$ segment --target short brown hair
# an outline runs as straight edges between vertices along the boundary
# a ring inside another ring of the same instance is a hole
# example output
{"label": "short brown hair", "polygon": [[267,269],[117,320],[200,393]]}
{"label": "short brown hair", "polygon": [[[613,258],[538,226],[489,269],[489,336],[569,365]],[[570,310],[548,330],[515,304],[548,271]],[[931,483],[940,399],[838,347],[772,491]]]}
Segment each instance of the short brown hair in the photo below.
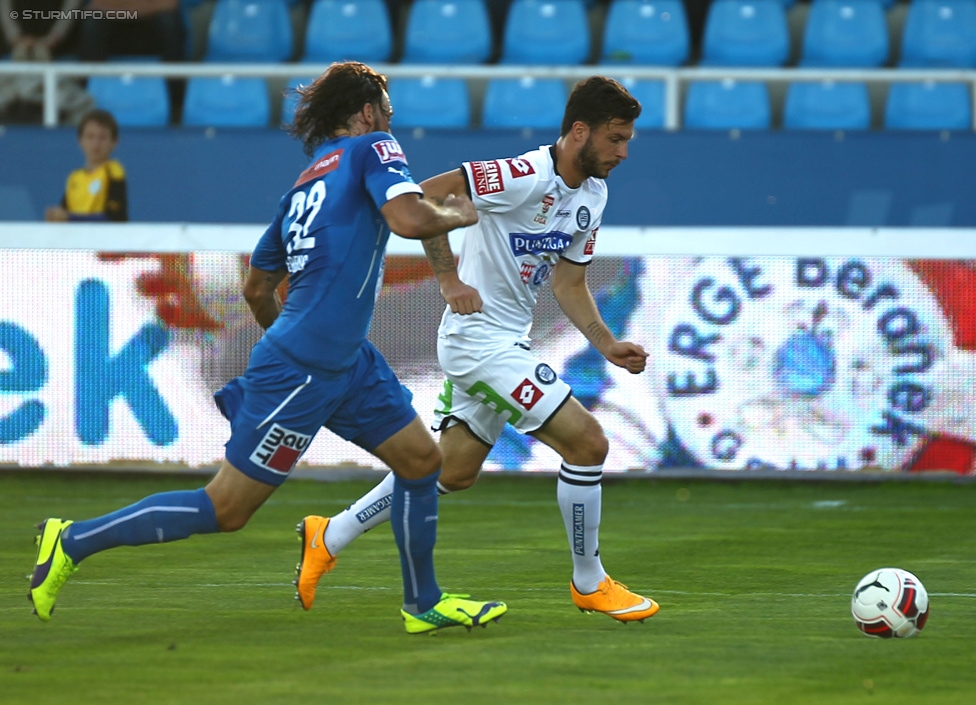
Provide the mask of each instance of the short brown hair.
{"label": "short brown hair", "polygon": [[603,76],[592,76],[576,83],[566,104],[560,136],[568,134],[575,122],[580,121],[592,128],[608,124],[615,119],[627,123],[636,120],[641,113],[642,107],[623,85],[614,79]]}
{"label": "short brown hair", "polygon": [[93,122],[109,130],[111,134],[113,141],[117,141],[119,134],[119,127],[117,122],[113,115],[107,110],[95,108],[85,113],[78,124],[77,133],[79,140],[88,122]]}
{"label": "short brown hair", "polygon": [[347,125],[350,118],[368,103],[379,103],[387,86],[387,79],[365,64],[358,62],[335,62],[320,76],[308,86],[300,86],[297,90],[299,100],[292,123],[288,128],[289,133],[303,142],[305,152],[311,155],[317,147]]}

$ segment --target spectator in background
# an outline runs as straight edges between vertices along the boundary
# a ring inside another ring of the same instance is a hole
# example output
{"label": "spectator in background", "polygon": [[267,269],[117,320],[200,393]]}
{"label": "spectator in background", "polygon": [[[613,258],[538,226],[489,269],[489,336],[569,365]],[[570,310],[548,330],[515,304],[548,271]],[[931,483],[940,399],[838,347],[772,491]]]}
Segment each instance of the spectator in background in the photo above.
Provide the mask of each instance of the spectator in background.
{"label": "spectator in background", "polygon": [[[70,52],[74,26],[73,19],[69,16],[51,16],[54,12],[67,13],[80,7],[82,0],[0,0],[0,55],[10,54],[13,61],[50,61],[53,56]],[[28,10],[43,16],[24,16],[24,10]]]}
{"label": "spectator in background", "polygon": [[[75,25],[70,13],[79,8],[82,0],[0,0],[0,57],[9,53],[14,62],[48,62],[54,57],[72,53],[75,47]],[[43,111],[43,82],[40,74],[0,75],[0,121],[32,123],[40,122]],[[92,107],[92,101],[76,80],[61,80],[58,87],[58,103],[61,115],[67,122],[75,122],[77,118]]]}
{"label": "spectator in background", "polygon": [[78,127],[78,141],[85,158],[85,166],[75,170],[68,177],[64,195],[59,205],[49,207],[45,214],[45,220],[54,222],[75,221],[114,221],[119,222],[128,221],[125,171],[119,162],[110,158],[118,143],[118,126],[114,117],[106,110],[94,109],[85,114]]}
{"label": "spectator in background", "polygon": [[[186,29],[178,0],[91,0],[84,9],[105,11],[128,12],[133,14],[133,19],[119,20],[93,19],[85,18],[80,23],[80,60],[92,62],[104,61],[113,56],[157,56],[167,62],[178,62],[186,59]],[[181,114],[185,79],[171,79],[167,81],[172,115],[175,119]]]}

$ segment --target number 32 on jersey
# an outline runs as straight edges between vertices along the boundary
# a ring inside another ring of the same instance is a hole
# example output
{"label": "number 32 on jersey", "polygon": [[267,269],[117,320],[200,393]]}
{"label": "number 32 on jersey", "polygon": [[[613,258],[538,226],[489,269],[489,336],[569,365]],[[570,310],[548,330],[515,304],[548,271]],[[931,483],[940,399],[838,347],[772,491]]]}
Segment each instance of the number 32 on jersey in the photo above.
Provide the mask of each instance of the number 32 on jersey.
{"label": "number 32 on jersey", "polygon": [[303,190],[297,191],[293,194],[287,218],[290,223],[288,230],[286,245],[286,265],[289,273],[294,273],[303,269],[307,262],[308,255],[299,252],[314,248],[316,241],[314,236],[308,236],[313,222],[321,207],[326,195],[326,189],[324,181],[320,179],[314,182],[307,192]]}

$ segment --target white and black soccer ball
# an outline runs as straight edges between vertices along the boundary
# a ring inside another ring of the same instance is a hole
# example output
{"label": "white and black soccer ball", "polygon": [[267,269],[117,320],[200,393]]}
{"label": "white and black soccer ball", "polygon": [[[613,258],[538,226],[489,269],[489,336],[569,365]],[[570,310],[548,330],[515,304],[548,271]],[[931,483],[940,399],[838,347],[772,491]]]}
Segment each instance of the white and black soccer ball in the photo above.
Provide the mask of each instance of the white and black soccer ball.
{"label": "white and black soccer ball", "polygon": [[908,571],[897,568],[881,568],[871,572],[859,581],[852,596],[851,609],[854,620],[859,630],[868,636],[883,638],[906,638],[914,636],[924,628],[929,614],[929,598],[925,588],[917,577]]}

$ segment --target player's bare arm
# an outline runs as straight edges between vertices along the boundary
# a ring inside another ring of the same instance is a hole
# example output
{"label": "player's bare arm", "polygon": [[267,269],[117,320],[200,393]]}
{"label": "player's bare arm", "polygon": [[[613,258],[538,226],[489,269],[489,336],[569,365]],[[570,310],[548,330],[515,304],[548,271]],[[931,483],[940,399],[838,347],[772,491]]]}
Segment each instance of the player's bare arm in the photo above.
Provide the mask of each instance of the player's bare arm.
{"label": "player's bare arm", "polygon": [[441,235],[454,229],[474,224],[478,219],[477,213],[471,199],[462,193],[461,195],[447,195],[439,204],[427,199],[422,199],[417,193],[405,193],[394,198],[384,204],[381,211],[392,232],[409,239],[425,239]]}
{"label": "player's bare arm", "polygon": [[[482,311],[482,299],[477,289],[462,282],[458,276],[456,260],[448,239],[448,234],[444,234],[423,241],[425,252],[439,285],[442,296],[453,312],[464,315]],[[443,203],[444,199],[453,194],[468,194],[467,181],[461,168],[429,178],[421,183],[425,199],[437,204]]]}
{"label": "player's bare arm", "polygon": [[243,289],[243,295],[253,315],[260,326],[266,330],[272,325],[280,313],[282,305],[277,292],[277,287],[285,278],[288,270],[268,271],[250,267]]}
{"label": "player's bare arm", "polygon": [[640,345],[627,341],[617,341],[600,314],[586,280],[586,267],[566,260],[560,260],[555,269],[552,282],[552,289],[559,306],[574,325],[605,358],[613,364],[623,368],[632,374],[640,374],[645,368],[648,354]]}

